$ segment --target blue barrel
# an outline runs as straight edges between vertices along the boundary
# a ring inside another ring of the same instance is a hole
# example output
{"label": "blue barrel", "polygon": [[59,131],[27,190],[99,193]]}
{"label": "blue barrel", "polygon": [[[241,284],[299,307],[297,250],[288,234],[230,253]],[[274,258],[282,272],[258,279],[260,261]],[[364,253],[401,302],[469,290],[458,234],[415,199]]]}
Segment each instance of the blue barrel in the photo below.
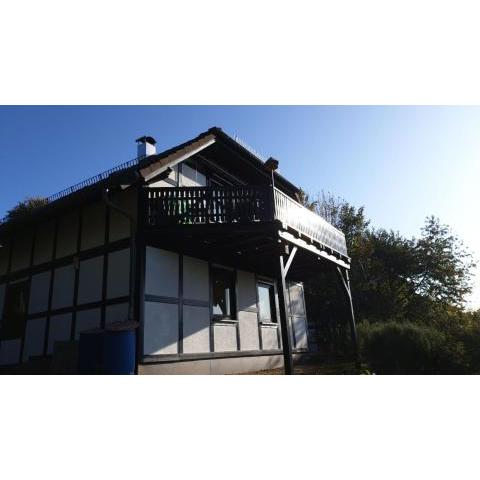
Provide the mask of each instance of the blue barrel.
{"label": "blue barrel", "polygon": [[108,326],[105,330],[103,346],[103,373],[115,375],[127,375],[135,373],[136,354],[136,337],[135,330],[138,325],[136,322],[119,322]]}
{"label": "blue barrel", "polygon": [[78,372],[81,374],[95,374],[100,373],[100,367],[102,362],[103,340],[103,330],[99,329],[94,329],[86,331],[80,333],[78,359]]}

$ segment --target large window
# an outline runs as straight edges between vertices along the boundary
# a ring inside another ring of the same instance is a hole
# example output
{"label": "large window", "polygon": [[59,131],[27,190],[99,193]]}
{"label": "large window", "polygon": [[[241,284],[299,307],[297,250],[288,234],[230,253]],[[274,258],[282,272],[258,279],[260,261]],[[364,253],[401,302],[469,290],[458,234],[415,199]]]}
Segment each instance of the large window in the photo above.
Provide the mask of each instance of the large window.
{"label": "large window", "polygon": [[19,338],[23,337],[25,325],[25,318],[27,314],[28,303],[28,281],[23,281],[8,285],[6,293],[3,315],[0,332],[0,337],[2,340]]}
{"label": "large window", "polygon": [[277,323],[277,318],[275,304],[275,296],[274,285],[270,283],[264,282],[258,282],[257,285],[259,312],[260,322],[267,323]]}
{"label": "large window", "polygon": [[234,271],[216,267],[212,267],[211,273],[212,283],[212,314],[214,319],[234,319],[236,315],[235,284],[235,276]]}
{"label": "large window", "polygon": [[290,307],[290,314],[300,316],[305,316],[305,307],[303,295],[303,285],[301,284],[292,283],[289,287]]}

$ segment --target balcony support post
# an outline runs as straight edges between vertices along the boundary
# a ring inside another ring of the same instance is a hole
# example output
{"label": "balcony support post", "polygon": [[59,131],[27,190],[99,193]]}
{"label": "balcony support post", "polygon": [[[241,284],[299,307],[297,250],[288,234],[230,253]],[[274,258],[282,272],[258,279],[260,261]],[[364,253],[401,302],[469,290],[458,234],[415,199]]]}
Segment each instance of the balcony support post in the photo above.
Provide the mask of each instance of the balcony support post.
{"label": "balcony support post", "polygon": [[358,343],[355,320],[354,310],[351,291],[351,286],[348,271],[348,269],[343,269],[337,265],[337,272],[342,284],[345,295],[346,296],[348,312],[350,328],[352,344],[354,351],[357,364],[359,364],[359,358]]}
{"label": "balcony support post", "polygon": [[[279,309],[281,329],[284,360],[284,371],[287,376],[293,374],[293,364],[291,344],[291,340],[290,327],[288,319],[287,293],[286,282],[286,276],[298,248],[294,247],[290,253],[285,263],[283,252],[279,257],[278,270],[278,293]],[[288,250],[287,245],[284,249]]]}

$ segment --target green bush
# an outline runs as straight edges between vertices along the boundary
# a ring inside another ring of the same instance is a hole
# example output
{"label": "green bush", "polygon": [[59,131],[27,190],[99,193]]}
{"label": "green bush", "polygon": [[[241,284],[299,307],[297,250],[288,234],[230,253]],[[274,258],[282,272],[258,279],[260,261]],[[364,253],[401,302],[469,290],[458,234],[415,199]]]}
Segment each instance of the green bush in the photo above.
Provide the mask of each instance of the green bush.
{"label": "green bush", "polygon": [[374,324],[364,322],[358,326],[358,332],[362,357],[364,361],[375,373],[384,374],[424,374],[441,373],[445,368],[453,369],[453,365],[447,366],[451,360],[446,336],[437,329],[407,322],[403,323],[393,322]]}

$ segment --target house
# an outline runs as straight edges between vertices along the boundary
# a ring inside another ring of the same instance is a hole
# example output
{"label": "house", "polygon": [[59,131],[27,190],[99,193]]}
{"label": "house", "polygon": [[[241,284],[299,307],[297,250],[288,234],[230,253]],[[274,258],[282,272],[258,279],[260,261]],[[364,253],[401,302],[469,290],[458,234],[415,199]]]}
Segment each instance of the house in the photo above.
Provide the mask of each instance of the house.
{"label": "house", "polygon": [[48,203],[23,218],[0,224],[0,365],[11,365],[51,357],[61,343],[77,341],[82,331],[129,319],[138,321],[136,358],[138,374],[171,373],[238,373],[284,366],[287,373],[291,372],[293,358],[315,348],[315,340],[308,337],[308,307],[305,303],[302,282],[328,262],[335,265],[345,290],[351,318],[352,337],[355,341],[355,328],[348,276],[350,262],[343,233],[297,202],[299,189],[277,172],[278,163],[273,157],[264,162],[252,149],[217,128],[212,128],[193,139],[161,153],[156,153],[155,139],[148,137],[138,138],[138,158],[49,197]]}

